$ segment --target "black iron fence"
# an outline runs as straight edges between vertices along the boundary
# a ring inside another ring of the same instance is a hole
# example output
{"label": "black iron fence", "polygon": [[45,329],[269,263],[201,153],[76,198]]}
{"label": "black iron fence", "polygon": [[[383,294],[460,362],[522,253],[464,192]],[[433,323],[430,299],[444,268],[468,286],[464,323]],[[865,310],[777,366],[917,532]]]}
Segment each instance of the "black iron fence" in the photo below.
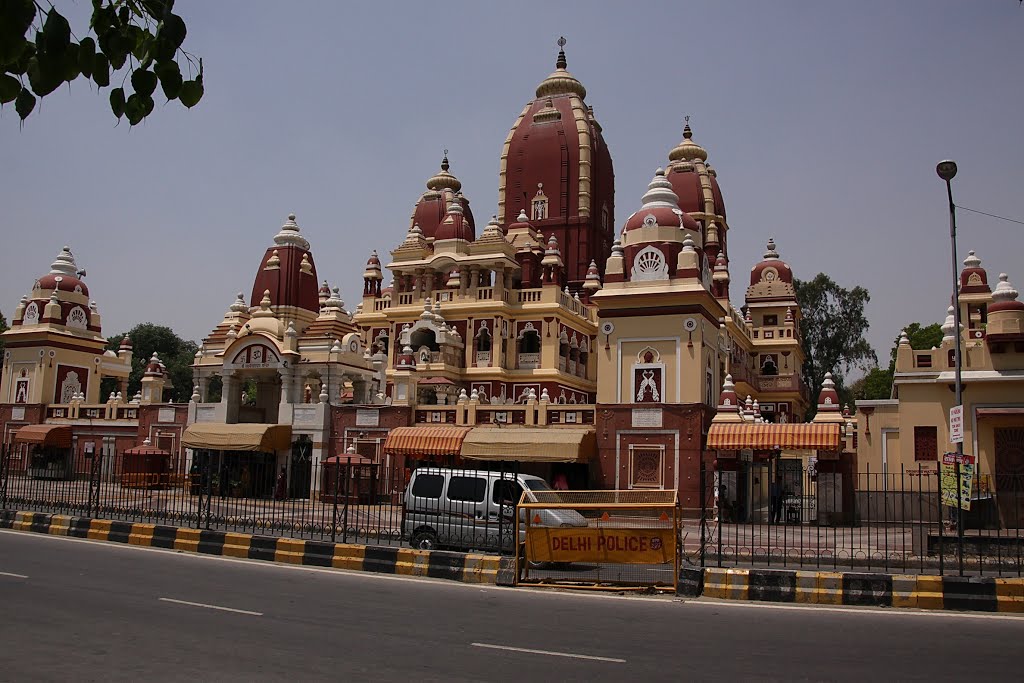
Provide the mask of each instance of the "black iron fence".
{"label": "black iron fence", "polygon": [[292,458],[282,466],[275,456],[260,453],[196,451],[191,462],[175,463],[166,458],[101,451],[95,454],[42,452],[19,447],[0,450],[0,508],[62,514],[237,532],[353,543],[508,552],[514,550],[514,507],[523,491],[514,463],[494,463],[494,470],[441,468],[411,460],[380,463],[358,455],[331,457],[322,462]]}
{"label": "black iron fence", "polygon": [[[94,454],[36,450],[21,447],[0,449],[0,506],[4,508],[339,542],[509,552],[515,547],[515,505],[528,482],[546,487],[543,481],[519,475],[515,463],[482,464],[479,469],[458,469],[398,458],[345,455],[318,462],[292,454],[283,464],[275,456],[240,452],[196,452],[188,462],[103,451]],[[943,504],[939,470],[933,463],[895,472],[849,471],[820,462],[776,459],[765,461],[738,461],[699,471],[703,505],[681,525],[679,544],[685,564],[704,566],[770,567],[914,573],[958,573],[1009,576],[1024,576],[1024,473],[979,471],[965,499],[970,508],[957,515],[955,507]]]}
{"label": "black iron fence", "polygon": [[891,573],[953,573],[1020,576],[1024,570],[1024,475],[981,472],[975,475],[969,491],[961,493],[964,511],[942,499],[941,469],[932,464],[895,472],[845,471],[837,465],[827,468],[813,461],[795,459],[789,462],[777,458],[764,461],[736,461],[718,470],[702,466],[700,476],[703,503],[700,510],[699,533],[688,540],[686,557],[690,563],[704,566],[769,567],[875,571]]}

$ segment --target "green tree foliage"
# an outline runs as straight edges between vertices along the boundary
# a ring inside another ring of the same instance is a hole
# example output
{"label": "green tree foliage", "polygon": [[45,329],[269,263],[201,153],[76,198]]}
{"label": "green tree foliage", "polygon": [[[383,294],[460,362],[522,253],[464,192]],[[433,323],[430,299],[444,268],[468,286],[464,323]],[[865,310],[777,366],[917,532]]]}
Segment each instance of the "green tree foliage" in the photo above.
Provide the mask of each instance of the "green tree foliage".
{"label": "green tree foliage", "polygon": [[[8,324],[4,315],[0,311],[0,335],[8,329]],[[5,342],[1,337],[0,340],[0,354],[2,354]]]}
{"label": "green tree foliage", "polygon": [[804,380],[811,392],[812,402],[808,418],[817,409],[813,402],[819,393],[826,373],[832,372],[841,400],[850,395],[842,379],[853,368],[868,368],[877,363],[877,356],[864,336],[869,327],[864,308],[871,297],[866,289],[859,286],[849,289],[841,287],[824,273],[820,273],[811,281],[794,280],[794,284],[802,314],[801,333],[805,360],[802,372]]}
{"label": "green tree foliage", "polygon": [[182,339],[168,327],[149,323],[144,323],[134,326],[127,334],[121,334],[108,338],[107,348],[116,351],[125,335],[131,339],[133,347],[132,369],[129,378],[129,396],[141,390],[141,380],[145,369],[154,351],[165,365],[172,388],[165,392],[165,398],[173,402],[187,402],[192,394],[192,372],[191,368],[198,346],[195,342]]}
{"label": "green tree foliage", "polygon": [[[93,10],[87,31],[74,32],[68,21],[51,2],[41,3],[34,0],[0,0],[0,105],[13,103],[22,122],[35,110],[37,99],[50,94],[63,84],[82,78],[92,82],[98,89],[110,86],[112,78],[123,72],[120,86],[110,90],[109,101],[112,112],[119,119],[124,115],[133,126],[148,116],[155,107],[154,97],[158,84],[168,101],[177,100],[187,108],[195,106],[203,95],[203,62],[181,49],[188,30],[182,18],[172,12],[174,0],[92,0]],[[179,55],[188,71],[188,80],[183,75]],[[123,85],[126,81],[132,86],[128,92]]]}
{"label": "green tree foliage", "polygon": [[[876,367],[871,369],[866,375],[851,386],[851,390],[855,400],[870,400],[887,399],[891,396],[895,367],[896,356],[899,343],[898,335],[893,344],[890,355],[890,362],[887,369]],[[914,322],[904,328],[913,349],[918,350],[930,349],[940,345],[943,335],[940,323],[934,323],[924,326],[920,323]]]}

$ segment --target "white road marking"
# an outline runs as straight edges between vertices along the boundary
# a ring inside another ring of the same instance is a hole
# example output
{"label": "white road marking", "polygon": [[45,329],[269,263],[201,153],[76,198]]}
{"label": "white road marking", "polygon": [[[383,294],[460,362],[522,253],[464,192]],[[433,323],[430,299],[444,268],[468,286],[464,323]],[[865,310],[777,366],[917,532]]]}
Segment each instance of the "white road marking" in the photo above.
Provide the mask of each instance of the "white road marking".
{"label": "white road marking", "polygon": [[163,597],[157,600],[165,602],[203,608],[255,616],[263,616],[263,612],[258,612],[227,607],[195,602],[186,601]]}
{"label": "white road marking", "polygon": [[9,577],[23,579],[28,579],[29,577],[25,575],[13,573],[5,572],[0,572],[0,576],[4,576]]}
{"label": "white road marking", "polygon": [[470,644],[475,647],[509,651],[530,654],[535,654],[587,660],[599,661],[613,663],[626,663],[625,659],[596,656],[543,650],[523,648],[475,642]]}

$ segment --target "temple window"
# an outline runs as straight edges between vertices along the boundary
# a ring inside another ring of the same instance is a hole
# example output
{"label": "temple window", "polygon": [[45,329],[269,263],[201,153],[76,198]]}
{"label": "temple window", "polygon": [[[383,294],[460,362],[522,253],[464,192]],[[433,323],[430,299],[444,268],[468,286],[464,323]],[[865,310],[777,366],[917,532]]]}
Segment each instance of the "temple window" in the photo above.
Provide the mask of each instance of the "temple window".
{"label": "temple window", "polygon": [[532,219],[537,221],[546,219],[548,216],[548,199],[543,191],[543,184],[538,182],[538,190],[532,201]]}

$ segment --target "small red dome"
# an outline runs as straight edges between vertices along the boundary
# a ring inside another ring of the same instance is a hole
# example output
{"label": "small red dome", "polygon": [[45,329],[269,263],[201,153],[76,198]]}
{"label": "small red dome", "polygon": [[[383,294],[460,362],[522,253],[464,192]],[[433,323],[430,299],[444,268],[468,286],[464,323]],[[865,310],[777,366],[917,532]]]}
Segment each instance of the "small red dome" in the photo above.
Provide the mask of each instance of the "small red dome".
{"label": "small red dome", "polygon": [[793,274],[790,266],[779,258],[774,240],[770,238],[763,260],[757,264],[751,269],[750,282],[751,287],[766,279],[779,281],[792,284],[793,280]]}
{"label": "small red dome", "polygon": [[[693,167],[677,167],[669,167],[668,178],[679,199],[678,204],[680,209],[688,213],[705,213],[705,205],[700,177]],[[714,213],[726,219],[726,211],[724,201],[716,176],[709,174],[709,178],[714,202]]]}
{"label": "small red dome", "polygon": [[89,296],[89,291],[87,286],[79,277],[72,275],[48,274],[39,278],[38,283],[38,288],[47,291],[58,290],[64,292],[79,293],[87,297]]}
{"label": "small red dome", "polygon": [[455,196],[450,204],[447,214],[438,226],[435,235],[435,241],[454,239],[459,239],[472,242],[475,238],[473,225],[464,214],[460,196]]}

